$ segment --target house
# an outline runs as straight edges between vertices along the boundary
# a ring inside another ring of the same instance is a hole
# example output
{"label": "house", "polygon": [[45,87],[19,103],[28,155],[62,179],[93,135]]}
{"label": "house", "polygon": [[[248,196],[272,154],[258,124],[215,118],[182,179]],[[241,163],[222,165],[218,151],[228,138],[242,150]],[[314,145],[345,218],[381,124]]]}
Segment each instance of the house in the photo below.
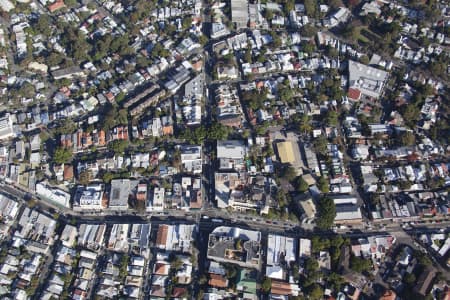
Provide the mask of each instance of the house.
{"label": "house", "polygon": [[378,299],[380,300],[395,300],[397,299],[397,295],[396,294],[393,290],[389,289],[390,290],[386,290],[384,294]]}
{"label": "house", "polygon": [[278,155],[281,163],[286,164],[290,164],[296,171],[297,175],[301,175],[303,172],[303,163],[301,158],[299,146],[297,142],[293,141],[283,141],[276,144]]}
{"label": "house", "polygon": [[209,278],[208,284],[213,287],[218,288],[227,288],[228,286],[228,278],[227,280],[224,276],[216,274],[209,274],[210,280]]}
{"label": "house", "polygon": [[52,4],[48,6],[48,10],[52,13],[64,7],[65,7],[64,1],[62,0],[58,0],[52,3]]}
{"label": "house", "polygon": [[153,196],[151,200],[150,202],[149,200],[146,210],[149,211],[162,211],[164,208],[165,193],[165,189],[160,187],[155,187],[153,192]]}
{"label": "house", "polygon": [[217,69],[217,76],[219,80],[228,79],[237,79],[239,75],[239,73],[238,69],[234,66],[218,66]]}
{"label": "house", "polygon": [[[71,79],[77,77],[86,77],[86,75],[80,67],[76,66],[72,66],[64,69],[60,69],[53,71],[52,70],[52,75],[55,80],[58,80],[66,78],[67,79]],[[53,4],[59,3],[61,3],[56,6],[61,6],[61,7],[65,4],[61,1],[57,2]]]}

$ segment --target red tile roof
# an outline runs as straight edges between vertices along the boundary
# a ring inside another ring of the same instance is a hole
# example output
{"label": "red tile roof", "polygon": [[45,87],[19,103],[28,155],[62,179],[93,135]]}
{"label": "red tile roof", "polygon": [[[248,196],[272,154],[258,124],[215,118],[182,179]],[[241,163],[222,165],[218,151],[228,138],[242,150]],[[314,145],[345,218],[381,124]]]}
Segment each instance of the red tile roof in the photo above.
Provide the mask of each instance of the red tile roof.
{"label": "red tile roof", "polygon": [[350,99],[359,100],[361,96],[361,91],[357,90],[359,89],[349,88],[348,92],[348,96]]}

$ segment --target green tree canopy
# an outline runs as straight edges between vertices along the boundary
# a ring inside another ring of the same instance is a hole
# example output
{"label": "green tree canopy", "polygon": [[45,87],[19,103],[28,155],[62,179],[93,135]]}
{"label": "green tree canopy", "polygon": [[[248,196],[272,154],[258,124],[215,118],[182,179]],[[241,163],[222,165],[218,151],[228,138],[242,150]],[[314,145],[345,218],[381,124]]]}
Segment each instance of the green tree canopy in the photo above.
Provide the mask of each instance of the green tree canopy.
{"label": "green tree canopy", "polygon": [[325,136],[321,135],[315,139],[313,143],[316,153],[322,153],[320,154],[326,153],[327,149],[327,146],[328,142]]}
{"label": "green tree canopy", "polygon": [[128,141],[124,140],[114,140],[108,144],[108,149],[109,149],[115,153],[118,154],[123,154],[127,148],[128,146]]}
{"label": "green tree canopy", "polygon": [[370,260],[365,259],[355,256],[351,256],[350,261],[350,268],[355,271],[359,273],[365,272],[370,270],[372,266],[372,264]]}
{"label": "green tree canopy", "polygon": [[322,176],[318,178],[317,185],[318,189],[324,193],[328,193],[329,191],[329,185],[327,179],[324,177]]}
{"label": "green tree canopy", "polygon": [[68,149],[62,147],[58,147],[55,151],[53,159],[55,163],[60,164],[66,163],[70,161],[72,158],[72,152]]}
{"label": "green tree canopy", "polygon": [[322,229],[328,229],[333,225],[335,217],[336,217],[336,207],[334,201],[330,198],[325,196],[321,199],[318,202],[317,208],[318,216],[316,219],[316,223],[319,228]]}
{"label": "green tree canopy", "polygon": [[268,293],[270,292],[272,283],[271,278],[267,277],[265,277],[263,283],[262,281],[261,287],[264,293]]}

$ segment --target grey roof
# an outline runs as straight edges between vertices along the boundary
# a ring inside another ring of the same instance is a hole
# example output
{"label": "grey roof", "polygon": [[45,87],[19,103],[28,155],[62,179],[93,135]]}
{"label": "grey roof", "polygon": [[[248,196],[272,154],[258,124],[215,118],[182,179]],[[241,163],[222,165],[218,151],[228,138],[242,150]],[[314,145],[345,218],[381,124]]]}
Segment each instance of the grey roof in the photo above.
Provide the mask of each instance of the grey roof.
{"label": "grey roof", "polygon": [[109,203],[109,208],[121,208],[128,207],[128,199],[132,189],[137,185],[137,181],[132,181],[128,179],[116,179],[111,181],[111,187]]}
{"label": "grey roof", "polygon": [[350,87],[360,90],[362,94],[372,97],[377,98],[379,97],[384,87],[384,82],[386,81],[388,74],[386,71],[380,70],[360,63],[350,60],[349,61],[349,77]]}

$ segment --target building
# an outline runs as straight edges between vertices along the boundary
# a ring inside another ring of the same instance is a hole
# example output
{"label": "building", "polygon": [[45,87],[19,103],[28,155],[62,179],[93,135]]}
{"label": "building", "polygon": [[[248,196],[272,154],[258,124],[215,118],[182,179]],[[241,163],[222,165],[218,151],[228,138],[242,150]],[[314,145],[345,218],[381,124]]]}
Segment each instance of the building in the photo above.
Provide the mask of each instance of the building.
{"label": "building", "polygon": [[74,211],[89,210],[99,210],[103,209],[107,207],[107,202],[104,196],[104,186],[101,184],[92,184],[88,186],[79,186],[76,191],[74,197],[73,207]]}
{"label": "building", "polygon": [[311,252],[312,246],[311,240],[301,238],[299,241],[299,257],[300,259],[304,259],[309,257],[311,256]]}
{"label": "building", "polygon": [[291,141],[284,141],[276,144],[277,148],[278,155],[281,163],[286,164],[290,164],[296,171],[298,176],[302,174],[303,163],[301,158],[299,146],[297,142]]}
{"label": "building", "polygon": [[261,233],[257,231],[247,230],[234,227],[221,226],[214,229],[212,233],[209,236],[207,254],[207,258],[219,262],[236,264],[242,267],[260,269],[261,267]]}
{"label": "building", "polygon": [[360,257],[362,256],[368,258],[379,258],[385,255],[386,252],[393,246],[396,241],[395,237],[391,235],[380,235],[378,236],[373,236],[366,238],[361,238],[357,240],[353,241],[352,246],[351,245],[353,255]]}
{"label": "building", "polygon": [[190,173],[196,174],[200,174],[202,171],[202,150],[201,146],[193,146],[188,145],[184,146],[181,146],[180,150],[181,152],[181,161],[183,168],[184,171]]}
{"label": "building", "polygon": [[285,271],[283,266],[288,265],[296,260],[296,254],[297,240],[285,236],[275,235],[269,234],[268,239],[267,246],[266,275],[271,278],[276,279],[285,279]]}
{"label": "building", "polygon": [[82,70],[82,69],[77,66],[73,66],[68,68],[55,70],[56,71],[52,71],[52,75],[55,80],[58,80],[66,78],[67,79],[71,79],[75,77],[86,77],[86,75]]}
{"label": "building", "polygon": [[132,192],[138,185],[138,181],[134,180],[124,179],[115,179],[111,181],[111,188],[109,201],[108,205],[109,209],[116,210],[124,210],[128,209],[128,201]]}
{"label": "building", "polygon": [[242,202],[241,200],[244,196],[242,190],[238,188],[242,186],[246,183],[244,179],[240,174],[236,172],[216,172],[215,175],[215,199],[217,203],[218,208],[225,208],[237,205]]}
{"label": "building", "polygon": [[336,207],[336,212],[335,223],[339,224],[340,223],[357,223],[362,222],[362,216],[360,208],[357,204],[357,199],[353,197],[345,196],[336,196],[332,197]]}
{"label": "building", "polygon": [[15,136],[14,132],[12,116],[8,113],[7,113],[1,117],[0,118],[0,140],[2,140],[14,137]]}
{"label": "building", "polygon": [[244,160],[247,150],[244,141],[236,140],[227,140],[223,141],[217,141],[217,158],[219,161],[219,168],[223,170],[231,169],[240,170],[245,169],[245,164]]}
{"label": "building", "polygon": [[81,246],[86,247],[93,250],[97,250],[103,245],[106,228],[106,224],[81,224],[79,228],[78,244]]}
{"label": "building", "polygon": [[71,195],[68,193],[57,188],[52,187],[47,184],[48,183],[42,182],[36,184],[36,192],[37,194],[45,199],[50,201],[57,205],[69,208],[70,206],[70,201]]}
{"label": "building", "polygon": [[388,74],[387,72],[359,63],[355,61],[349,60],[349,89],[352,89],[352,97],[355,97],[358,91],[363,95],[372,98],[376,99],[380,97],[383,91],[386,80],[387,80]]}
{"label": "building", "polygon": [[243,29],[247,28],[249,19],[249,8],[248,1],[246,0],[231,0],[231,18],[232,22],[235,24],[237,30]]}
{"label": "building", "polygon": [[61,234],[60,239],[64,247],[72,248],[75,245],[77,236],[78,236],[78,231],[76,227],[71,225],[67,224],[64,228],[62,233]]}
{"label": "building", "polygon": [[128,252],[129,248],[128,240],[128,236],[129,230],[131,226],[130,224],[113,224],[109,237],[109,238],[106,244],[106,248],[117,252]]}
{"label": "building", "polygon": [[160,225],[158,228],[156,240],[155,247],[168,251],[177,251],[181,252],[190,253],[192,249],[193,234],[195,229],[195,225],[178,224],[176,225]]}
{"label": "building", "polygon": [[156,187],[155,186],[152,199],[149,202],[146,209],[148,210],[146,211],[162,211],[164,208],[165,193],[165,189],[164,188]]}
{"label": "building", "polygon": [[149,224],[132,224],[128,240],[129,242],[130,247],[133,251],[142,255],[144,254],[148,254],[149,248],[148,250],[151,230],[151,225]]}
{"label": "building", "polygon": [[26,206],[18,222],[20,229],[14,233],[14,237],[17,238],[23,239],[22,243],[23,242],[27,245],[27,249],[34,252],[39,253],[47,253],[51,249],[48,247],[54,244],[54,236],[57,222],[51,218],[43,214],[28,208]]}
{"label": "building", "polygon": [[297,241],[292,238],[287,237],[278,235],[269,234],[268,238],[267,259],[267,265],[279,265],[283,262],[289,263],[295,261],[296,256],[295,254],[297,245]]}
{"label": "building", "polygon": [[420,275],[414,288],[414,291],[424,297],[428,295],[434,278],[436,274],[435,270],[431,268],[426,268]]}

